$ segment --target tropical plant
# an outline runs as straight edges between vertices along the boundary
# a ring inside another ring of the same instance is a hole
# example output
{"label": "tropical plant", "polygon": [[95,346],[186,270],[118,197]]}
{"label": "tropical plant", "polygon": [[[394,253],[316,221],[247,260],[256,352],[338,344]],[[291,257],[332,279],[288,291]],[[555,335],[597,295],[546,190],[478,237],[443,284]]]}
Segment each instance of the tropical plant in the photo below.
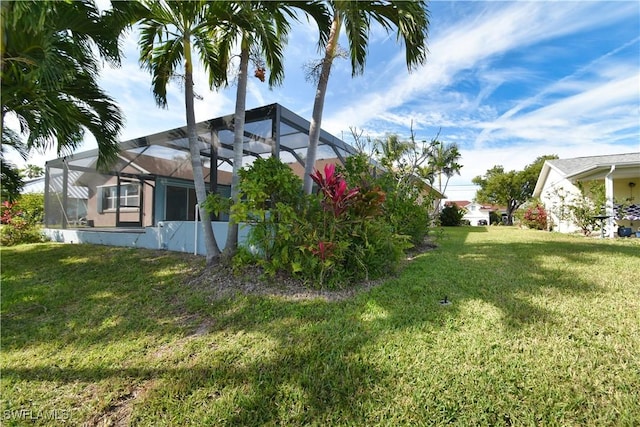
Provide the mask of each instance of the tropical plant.
{"label": "tropical plant", "polygon": [[[9,162],[3,158],[0,158],[0,172],[1,192],[0,200],[13,202],[19,195],[24,184],[23,179],[14,163]],[[6,146],[3,144],[2,149],[4,150]]]}
{"label": "tropical plant", "polygon": [[40,177],[44,175],[44,168],[41,167],[33,164],[27,164],[26,166],[20,169],[20,174],[25,177],[28,178],[35,178]]}
{"label": "tropical plant", "polygon": [[344,176],[336,170],[334,165],[329,164],[324,167],[324,175],[316,170],[311,177],[317,185],[323,209],[322,222],[316,225],[310,234],[307,245],[301,249],[315,257],[302,259],[305,263],[299,265],[297,271],[302,272],[311,271],[317,284],[331,287],[349,281],[356,281],[377,277],[394,271],[403,252],[409,246],[404,238],[394,233],[382,217],[383,207],[387,194],[378,187],[366,186],[349,188]]}
{"label": "tropical plant", "polygon": [[302,193],[301,181],[289,167],[276,158],[258,159],[248,168],[240,171],[240,201],[231,207],[232,217],[238,222],[250,224],[246,248],[237,252],[233,259],[235,265],[260,265],[268,275],[285,272],[308,281],[316,287],[328,287],[341,286],[368,278],[378,277],[393,271],[397,266],[404,249],[408,247],[406,239],[394,233],[386,222],[383,215],[386,194],[377,187],[351,187],[333,165],[328,165],[323,172],[316,171],[313,176],[319,187],[319,193],[307,196]]}
{"label": "tropical plant", "polygon": [[[462,166],[459,162],[461,155],[457,144],[453,143],[448,144],[436,139],[432,141],[429,159],[429,167],[432,173],[436,175],[438,179],[438,192],[444,195],[446,191],[450,178],[457,174],[459,176]],[[438,203],[433,214],[438,215],[440,205]],[[447,178],[443,188],[442,181],[443,176]]]}
{"label": "tropical plant", "polygon": [[388,33],[395,27],[397,38],[404,42],[406,62],[409,71],[425,62],[427,53],[426,41],[429,23],[427,5],[425,1],[345,1],[332,0],[328,1],[332,14],[332,21],[329,36],[324,45],[324,56],[319,71],[317,87],[309,133],[309,144],[306,157],[304,184],[305,194],[311,194],[313,183],[311,176],[315,167],[316,154],[319,140],[324,102],[333,61],[340,51],[338,44],[341,28],[345,26],[353,77],[363,73],[367,56],[369,36],[372,21],[378,22]]}
{"label": "tropical plant", "polygon": [[316,170],[311,176],[313,180],[318,186],[320,191],[323,195],[323,200],[322,204],[324,209],[332,213],[334,217],[338,217],[345,213],[348,208],[353,204],[360,191],[358,187],[350,189],[347,188],[347,181],[339,174],[335,174],[335,164],[326,164],[324,170],[324,177],[321,172]]}
{"label": "tropical plant", "polygon": [[[219,54],[215,39],[212,38],[215,15],[225,12],[219,5],[202,0],[194,1],[154,1],[148,0],[143,3],[148,8],[147,17],[141,21],[141,36],[139,42],[141,66],[152,74],[152,87],[157,106],[167,107],[167,86],[170,80],[177,77],[181,66],[184,73],[184,97],[189,148],[194,179],[194,185],[201,218],[208,218],[204,205],[207,198],[200,148],[196,131],[193,80],[194,52],[208,74],[210,88],[219,87],[226,83],[227,56]],[[220,253],[210,222],[203,219],[202,223],[207,263],[211,263],[219,257]]]}
{"label": "tropical plant", "polygon": [[[23,158],[32,148],[45,149],[55,148],[59,155],[77,148],[82,142],[86,130],[94,136],[98,145],[98,167],[105,167],[116,158],[118,147],[117,139],[123,120],[121,113],[114,100],[98,87],[97,81],[102,58],[114,66],[119,64],[118,36],[127,23],[108,15],[101,15],[92,0],[70,1],[41,1],[1,2],[2,33],[1,52],[1,97],[2,107],[0,122],[3,143],[22,149]],[[21,134],[27,136],[23,147],[19,147],[20,135],[4,126],[8,114],[17,117]]]}
{"label": "tropical plant", "polygon": [[[238,70],[236,100],[234,119],[233,166],[231,188],[231,196],[232,204],[238,202],[239,188],[239,172],[242,167],[246,101],[249,61],[253,59],[256,66],[255,76],[264,82],[265,65],[269,72],[269,86],[281,84],[284,78],[283,54],[290,25],[289,20],[297,19],[296,8],[315,19],[320,30],[320,39],[326,38],[328,30],[328,14],[323,5],[317,2],[281,1],[241,1],[236,2],[218,3],[217,8],[227,9],[228,25],[217,25],[216,37],[219,41],[219,49],[222,55],[229,55],[235,43],[238,42],[240,47],[240,61]],[[230,217],[224,253],[225,258],[231,258],[237,249],[238,224]]]}
{"label": "tropical plant", "polygon": [[236,223],[245,223],[249,225],[248,244],[256,253],[258,262],[272,275],[279,269],[289,270],[287,264],[293,257],[293,253],[301,243],[299,239],[303,233],[295,233],[295,228],[305,227],[306,223],[300,215],[305,204],[301,188],[301,180],[293,172],[290,167],[283,163],[276,157],[270,157],[265,159],[257,158],[250,167],[239,171],[240,177],[239,193],[241,202],[232,205],[231,216]]}
{"label": "tropical plant", "polygon": [[409,236],[412,243],[416,245],[421,244],[428,233],[430,221],[430,213],[434,199],[430,187],[434,179],[434,174],[430,167],[431,157],[437,140],[425,141],[418,141],[413,130],[413,123],[410,129],[410,138],[406,140],[400,140],[397,135],[389,135],[383,140],[374,142],[374,153],[378,156],[377,160],[385,169],[377,181],[388,195],[385,205],[385,216],[388,223],[396,233]]}

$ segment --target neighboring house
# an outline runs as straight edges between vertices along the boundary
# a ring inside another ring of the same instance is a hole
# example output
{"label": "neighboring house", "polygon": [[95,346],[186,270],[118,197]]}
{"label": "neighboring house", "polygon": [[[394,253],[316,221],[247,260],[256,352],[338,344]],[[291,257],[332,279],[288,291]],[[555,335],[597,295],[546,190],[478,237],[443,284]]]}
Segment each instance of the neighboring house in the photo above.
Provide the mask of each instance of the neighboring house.
{"label": "neighboring house", "polygon": [[42,176],[25,181],[21,191],[22,194],[40,193],[44,193],[45,183],[45,178],[46,177]]}
{"label": "neighboring house", "polygon": [[483,225],[491,225],[490,216],[491,212],[494,212],[498,215],[502,216],[506,215],[506,209],[496,206],[463,200],[460,201],[448,201],[444,204],[447,206],[455,204],[460,208],[464,208],[466,212],[463,217],[463,220],[469,221],[469,224],[474,226]]}
{"label": "neighboring house", "polygon": [[[46,163],[45,186],[45,225],[48,235],[55,240],[170,249],[205,254],[201,233],[202,227],[193,228],[196,217],[196,201],[186,128],[182,127],[122,142],[117,161],[106,171],[97,171],[96,166],[98,151],[93,150],[56,159]],[[242,167],[250,165],[256,158],[277,156],[302,178],[304,172],[304,159],[307,151],[309,122],[279,104],[273,104],[246,111]],[[205,180],[210,192],[228,197],[230,193],[233,153],[233,114],[198,123],[197,132]],[[317,155],[316,168],[322,171],[327,163],[344,163],[345,158],[356,153],[356,149],[322,130]],[[226,242],[226,217],[212,222],[218,242]]]}
{"label": "neighboring house", "polygon": [[[636,231],[640,225],[640,152],[620,154],[584,157],[565,159],[547,160],[542,167],[533,195],[542,201],[557,230],[566,233],[578,231],[578,227],[563,214],[564,206],[582,197],[579,184],[588,190],[593,184],[604,183],[606,196],[606,211],[602,213],[607,216],[606,221],[606,228],[608,237],[615,237],[617,226],[630,227]],[[623,209],[618,209],[622,203]]]}

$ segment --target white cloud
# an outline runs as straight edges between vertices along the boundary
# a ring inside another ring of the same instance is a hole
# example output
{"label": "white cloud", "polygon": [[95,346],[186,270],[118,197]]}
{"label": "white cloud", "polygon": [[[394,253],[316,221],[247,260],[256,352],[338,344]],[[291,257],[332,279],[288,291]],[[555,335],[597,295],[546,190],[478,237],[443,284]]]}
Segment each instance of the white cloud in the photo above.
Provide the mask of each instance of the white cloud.
{"label": "white cloud", "polygon": [[443,90],[450,86],[460,72],[484,66],[491,59],[517,48],[521,49],[539,42],[588,28],[600,26],[636,11],[637,7],[631,3],[623,3],[617,8],[603,8],[602,4],[594,3],[501,2],[497,3],[483,3],[485,10],[466,19],[442,29],[438,27],[438,17],[432,17],[433,34],[428,63],[421,69],[408,75],[404,69],[403,60],[404,52],[400,51],[392,61],[396,77],[377,90],[351,102],[347,101],[324,119],[327,129],[342,129],[349,125],[363,126],[369,120],[406,102],[417,99],[430,92]]}
{"label": "white cloud", "polygon": [[[640,9],[637,2],[595,2],[433,2],[432,11],[428,63],[411,74],[407,74],[403,48],[378,28],[371,36],[369,59],[364,75],[352,80],[349,60],[337,61],[332,71],[322,127],[335,135],[348,137],[350,125],[364,128],[371,136],[382,136],[389,131],[408,136],[411,120],[420,139],[430,139],[442,127],[441,139],[459,144],[462,149],[463,176],[452,179],[452,185],[469,185],[472,178],[496,164],[504,164],[507,169],[520,169],[539,155],[552,154],[568,157],[629,151],[629,140],[638,136],[640,86],[637,55],[631,59],[618,54],[639,47],[637,33],[619,42],[619,46],[595,59],[586,59],[564,75],[552,76],[539,68],[552,58],[561,62],[567,48],[553,39],[584,33],[620,21],[629,22],[629,16],[638,16]],[[122,138],[127,139],[184,125],[184,96],[178,84],[169,87],[169,109],[156,108],[151,91],[151,76],[138,65],[137,36],[135,32],[124,39],[126,60],[121,69],[105,70],[103,81],[105,89],[118,100],[128,120]],[[316,51],[317,29],[302,18],[302,23],[293,25],[285,57],[286,77],[284,86],[270,90],[267,85],[252,80],[248,88],[247,109],[277,101],[309,120],[316,88],[304,80],[302,64],[321,55]],[[196,92],[204,98],[196,103],[196,119],[201,120],[233,113],[235,101],[235,85],[216,93],[209,91],[204,73],[196,67]],[[519,62],[504,62],[515,51],[525,58]],[[505,98],[502,93],[513,88],[518,91]]]}
{"label": "white cloud", "polygon": [[570,145],[607,141],[617,141],[616,133],[629,129],[638,127],[638,88],[640,88],[640,73],[602,84],[568,97],[563,98],[526,113],[501,117],[494,121],[478,124],[485,129],[476,140],[476,147],[512,139],[521,139],[535,142],[544,140]]}

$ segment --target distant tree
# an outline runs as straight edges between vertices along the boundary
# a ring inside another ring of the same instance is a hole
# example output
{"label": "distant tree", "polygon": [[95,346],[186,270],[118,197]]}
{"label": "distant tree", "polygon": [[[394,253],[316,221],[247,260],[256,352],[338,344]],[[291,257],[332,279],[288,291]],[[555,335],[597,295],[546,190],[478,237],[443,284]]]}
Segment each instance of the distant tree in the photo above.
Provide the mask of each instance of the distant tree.
{"label": "distant tree", "polygon": [[539,157],[532,163],[526,166],[524,170],[520,171],[513,171],[506,172],[502,166],[498,165],[488,170],[484,176],[477,176],[471,181],[480,187],[476,194],[475,200],[481,203],[487,203],[506,206],[507,212],[507,225],[513,225],[513,213],[521,206],[531,198],[539,175],[543,165],[546,160],[557,159],[558,157],[554,155],[548,155]]}
{"label": "distant tree", "polygon": [[43,175],[45,170],[41,167],[36,165],[31,164],[27,164],[24,168],[20,169],[20,172],[22,176],[30,179],[39,177]]}
{"label": "distant tree", "polygon": [[[438,192],[445,194],[450,178],[456,175],[460,175],[460,170],[462,166],[459,162],[461,155],[457,144],[453,143],[445,143],[436,139],[431,144],[431,150],[429,162],[429,167],[431,171],[438,179]],[[438,214],[440,207],[440,203],[435,208],[434,216]],[[442,181],[443,175],[446,179],[443,188]]]}

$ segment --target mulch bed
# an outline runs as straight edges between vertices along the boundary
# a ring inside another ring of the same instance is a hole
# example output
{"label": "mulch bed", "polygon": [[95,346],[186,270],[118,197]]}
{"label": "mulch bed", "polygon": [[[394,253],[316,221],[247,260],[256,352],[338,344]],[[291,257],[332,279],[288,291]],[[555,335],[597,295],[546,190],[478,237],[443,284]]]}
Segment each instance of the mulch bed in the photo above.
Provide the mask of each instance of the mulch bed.
{"label": "mulch bed", "polygon": [[[259,266],[248,266],[239,271],[235,271],[229,267],[215,265],[206,268],[198,273],[188,278],[184,283],[189,287],[199,289],[213,299],[229,298],[239,295],[252,295],[273,296],[291,300],[302,300],[321,299],[327,301],[338,301],[349,299],[362,292],[384,283],[389,277],[365,281],[347,286],[341,289],[316,289],[303,281],[284,274],[278,274],[274,277],[267,277]],[[410,262],[418,255],[438,247],[433,242],[427,239],[423,244],[415,247],[408,251],[405,264]]]}

